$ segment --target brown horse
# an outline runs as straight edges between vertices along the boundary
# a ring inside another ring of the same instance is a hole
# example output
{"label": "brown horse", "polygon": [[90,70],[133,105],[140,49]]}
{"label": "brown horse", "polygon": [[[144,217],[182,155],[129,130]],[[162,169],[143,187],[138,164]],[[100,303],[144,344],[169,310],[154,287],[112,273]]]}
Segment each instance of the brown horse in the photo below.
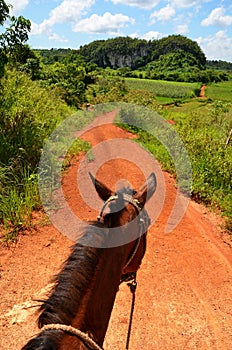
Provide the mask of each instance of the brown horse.
{"label": "brown horse", "polygon": [[[97,221],[88,225],[83,234],[84,241],[73,246],[72,251],[59,274],[55,277],[55,284],[51,293],[47,300],[42,302],[38,324],[42,331],[24,346],[22,350],[46,350],[97,349],[82,337],[74,337],[68,330],[54,329],[50,324],[71,326],[85,334],[89,339],[94,341],[101,350],[103,344],[113,306],[120,282],[131,273],[136,272],[140,265],[146,249],[146,232],[150,223],[150,220],[144,208],[145,202],[154,194],[156,187],[156,176],[152,173],[142,187],[137,192],[129,188],[124,188],[116,193],[113,192],[90,174],[98,194],[105,203]],[[125,244],[116,245],[119,238],[125,239]]]}

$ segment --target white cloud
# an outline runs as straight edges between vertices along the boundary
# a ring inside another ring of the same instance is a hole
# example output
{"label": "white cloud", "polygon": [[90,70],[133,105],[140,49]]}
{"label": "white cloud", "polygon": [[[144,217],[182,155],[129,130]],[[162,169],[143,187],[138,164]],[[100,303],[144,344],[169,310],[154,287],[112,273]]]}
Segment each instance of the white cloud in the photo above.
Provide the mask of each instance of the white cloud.
{"label": "white cloud", "polygon": [[41,24],[32,23],[32,27],[31,34],[34,35],[42,34],[42,33],[51,35],[52,28],[55,24],[64,23],[69,23],[73,25],[79,21],[82,16],[86,14],[87,10],[95,3],[95,0],[63,0],[62,3],[51,11],[48,19],[44,19],[44,20]]}
{"label": "white cloud", "polygon": [[218,7],[220,8],[215,8],[206,19],[204,19],[201,23],[202,26],[207,26],[211,25],[220,26],[230,26],[232,23],[232,16],[230,15],[225,15],[226,10],[222,7]]}
{"label": "white cloud", "polygon": [[165,36],[167,36],[159,32],[155,31],[150,31],[146,33],[142,35],[141,35],[137,33],[133,33],[129,35],[131,38],[135,38],[144,39],[148,41],[151,40],[156,40],[161,38]]}
{"label": "white cloud", "polygon": [[189,28],[187,24],[181,24],[177,26],[175,32],[178,34],[183,34],[181,35],[189,33]]}
{"label": "white cloud", "polygon": [[29,0],[10,0],[5,2],[8,4],[9,2],[13,7],[12,11],[11,9],[11,14],[19,14],[19,12],[23,10],[29,3]]}
{"label": "white cloud", "polygon": [[197,6],[201,5],[202,2],[209,2],[212,0],[172,0],[171,2],[174,7],[181,8],[188,8]]}
{"label": "white cloud", "polygon": [[140,0],[126,0],[128,1],[122,0],[110,0],[115,4],[121,4],[130,6],[137,7],[145,9],[151,9],[158,5],[160,2],[160,0],[146,0],[148,1]]}
{"label": "white cloud", "polygon": [[211,35],[206,37],[200,37],[196,39],[196,40],[206,55],[207,59],[214,60],[223,60],[232,62],[232,38],[227,35],[226,31],[218,31],[215,35]]}
{"label": "white cloud", "polygon": [[95,1],[96,0],[63,0],[61,4],[57,7],[51,11],[49,19],[50,24],[53,25],[57,23],[61,23],[70,22],[70,23],[75,22],[83,15],[87,13],[86,12],[90,7],[94,5]]}
{"label": "white cloud", "polygon": [[166,7],[162,8],[158,11],[154,11],[150,16],[150,17],[153,21],[151,22],[153,23],[156,21],[154,20],[164,21],[168,21],[174,16],[176,12],[174,8],[172,6],[168,5]]}
{"label": "white cloud", "polygon": [[58,42],[65,43],[69,41],[63,37],[62,37],[55,33],[51,33],[48,38],[49,38],[49,40]]}
{"label": "white cloud", "polygon": [[122,28],[126,27],[128,24],[132,24],[134,23],[134,19],[127,16],[121,14],[117,14],[113,15],[111,13],[107,12],[101,16],[94,14],[89,18],[79,21],[77,25],[74,27],[74,31],[77,32],[83,32],[99,34],[100,33],[105,33],[113,35],[118,34]]}

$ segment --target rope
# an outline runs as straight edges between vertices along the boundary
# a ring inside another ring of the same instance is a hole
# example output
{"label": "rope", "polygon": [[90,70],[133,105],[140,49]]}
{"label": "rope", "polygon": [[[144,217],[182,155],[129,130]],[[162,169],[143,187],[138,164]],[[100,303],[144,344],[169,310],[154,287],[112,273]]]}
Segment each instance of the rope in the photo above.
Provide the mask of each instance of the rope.
{"label": "rope", "polygon": [[133,316],[135,304],[135,294],[137,286],[136,278],[136,274],[132,282],[127,284],[129,287],[132,294],[132,299],[131,308],[129,324],[128,329],[126,345],[126,350],[129,350],[129,346],[131,333],[132,325]]}
{"label": "rope", "polygon": [[52,330],[62,330],[62,331],[70,333],[70,334],[75,336],[82,340],[85,343],[93,350],[103,350],[103,348],[101,347],[88,336],[89,335],[71,326],[60,324],[49,324],[42,327],[41,331]]}
{"label": "rope", "polygon": [[[91,350],[105,350],[101,347],[94,341],[85,333],[71,326],[60,324],[47,324],[41,329],[41,333],[42,331],[55,330],[60,330],[71,334],[82,340],[88,346],[89,346]],[[129,350],[129,346],[131,333],[133,317],[134,310],[135,304],[135,294],[137,286],[136,275],[136,273],[134,273],[130,276],[133,278],[132,282],[128,283],[127,284],[132,294],[132,299],[130,317],[127,335],[126,348],[126,350]],[[125,279],[124,281],[120,281],[122,282],[126,281]]]}

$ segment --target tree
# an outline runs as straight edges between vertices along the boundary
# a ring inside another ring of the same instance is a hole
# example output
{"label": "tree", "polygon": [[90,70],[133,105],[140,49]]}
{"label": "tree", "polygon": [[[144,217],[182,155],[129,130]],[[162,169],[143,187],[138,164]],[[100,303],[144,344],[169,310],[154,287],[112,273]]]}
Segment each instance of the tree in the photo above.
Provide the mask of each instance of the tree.
{"label": "tree", "polygon": [[9,61],[14,65],[25,63],[26,61],[22,62],[22,56],[25,61],[25,55],[22,55],[23,52],[25,54],[24,46],[28,40],[28,35],[30,31],[31,27],[31,22],[27,19],[21,16],[20,17],[10,16],[10,11],[11,5],[7,5],[4,0],[0,0],[0,25],[4,25],[6,19],[10,20],[10,25],[0,36],[0,77],[3,76],[5,64]]}
{"label": "tree", "polygon": [[10,8],[11,6],[6,4],[5,1],[1,0],[0,1],[0,25],[3,25],[5,21],[9,16]]}

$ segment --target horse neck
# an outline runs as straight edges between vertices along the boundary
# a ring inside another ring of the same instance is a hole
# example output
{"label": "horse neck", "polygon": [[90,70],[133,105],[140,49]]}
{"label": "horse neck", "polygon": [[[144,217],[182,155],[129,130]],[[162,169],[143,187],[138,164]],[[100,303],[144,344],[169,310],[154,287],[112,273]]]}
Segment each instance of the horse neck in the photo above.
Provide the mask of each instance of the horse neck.
{"label": "horse neck", "polygon": [[[62,270],[57,276],[55,286],[51,295],[48,299],[42,306],[42,312],[39,318],[39,327],[51,323],[60,323],[72,326],[87,334],[101,346],[103,343],[114,302],[122,273],[123,267],[131,249],[131,244],[128,244],[113,248],[93,248],[77,244],[73,247],[73,251],[69,257]],[[84,349],[82,342],[75,337],[66,335],[66,333],[59,332],[57,335],[59,339],[59,345],[58,349]],[[94,226],[89,228],[87,234],[101,242],[105,240],[101,227]],[[116,234],[123,234],[120,227]]]}
{"label": "horse neck", "polygon": [[[103,346],[104,339],[107,329],[110,317],[119,285],[123,267],[125,260],[125,250],[127,250],[126,245],[121,247],[111,248],[104,248],[101,254],[101,258],[97,267],[96,268],[94,277],[92,280],[88,290],[82,300],[78,313],[72,322],[72,326],[88,334],[99,346]],[[68,348],[71,349],[85,349],[82,342],[71,336],[66,336],[62,338],[60,349],[63,350]]]}

